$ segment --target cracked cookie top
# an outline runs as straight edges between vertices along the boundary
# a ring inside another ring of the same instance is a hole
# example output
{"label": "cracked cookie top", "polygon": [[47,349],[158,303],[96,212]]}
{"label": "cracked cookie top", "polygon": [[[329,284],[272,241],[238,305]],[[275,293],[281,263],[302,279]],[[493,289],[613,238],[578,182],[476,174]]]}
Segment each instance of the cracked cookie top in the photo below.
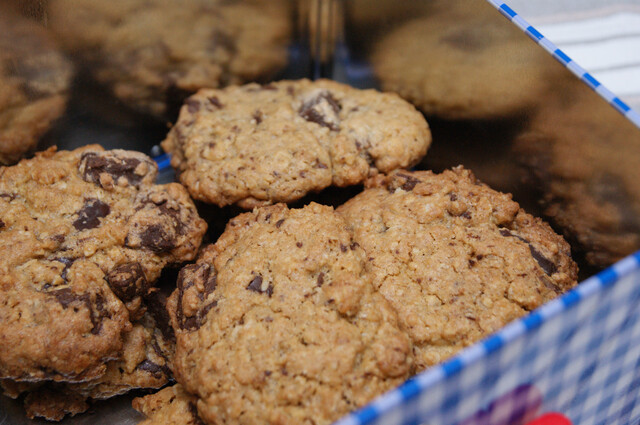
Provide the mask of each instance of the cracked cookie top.
{"label": "cracked cookie top", "polygon": [[254,84],[218,90],[202,90],[187,100],[175,125],[161,146],[172,155],[172,166],[176,169],[178,177],[194,198],[222,206],[235,203],[245,208],[277,202],[295,201],[308,193],[321,190],[331,185],[346,186],[361,183],[372,174],[413,166],[424,156],[431,141],[429,127],[420,113],[411,105],[394,94],[352,88],[346,85],[326,80],[314,81],[301,80],[278,82],[262,86]]}
{"label": "cracked cookie top", "polygon": [[413,341],[418,369],[423,369],[445,359],[574,286],[577,278],[577,267],[571,259],[569,245],[545,223],[523,211],[510,195],[498,192],[479,182],[470,171],[459,167],[437,174],[427,171],[410,172],[401,171],[369,180],[365,191],[338,208],[337,212],[346,220],[355,240],[367,254],[367,270],[372,273],[374,284],[396,310],[401,324]]}
{"label": "cracked cookie top", "polygon": [[177,289],[169,299],[168,306],[177,340],[174,370],[177,380],[188,392],[197,396],[197,412],[207,423],[246,424],[278,423],[287,424],[309,423],[328,424],[399,384],[413,372],[412,348],[407,335],[398,328],[396,315],[387,302],[375,291],[370,278],[365,272],[366,254],[345,229],[345,223],[331,208],[313,203],[301,209],[289,209],[282,204],[260,208],[232,219],[216,244],[206,247],[195,264],[183,267],[178,278]]}
{"label": "cracked cookie top", "polygon": [[5,347],[0,354],[0,377],[23,381],[47,380],[81,382],[97,378],[105,373],[105,361],[121,358],[124,333],[130,332],[132,325],[145,311],[142,302],[165,265],[193,259],[206,229],[186,191],[178,184],[154,185],[157,167],[151,159],[141,153],[118,150],[106,151],[95,144],[72,151],[57,152],[52,148],[14,166],[0,168],[0,244],[3,248],[0,258],[0,344]]}

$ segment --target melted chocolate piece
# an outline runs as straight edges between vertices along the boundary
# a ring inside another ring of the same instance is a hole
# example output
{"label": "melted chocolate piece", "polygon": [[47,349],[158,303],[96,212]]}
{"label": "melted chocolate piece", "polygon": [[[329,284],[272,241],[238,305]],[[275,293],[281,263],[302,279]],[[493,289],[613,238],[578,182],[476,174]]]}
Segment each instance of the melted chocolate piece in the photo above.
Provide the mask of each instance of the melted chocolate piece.
{"label": "melted chocolate piece", "polygon": [[[339,128],[337,123],[339,122],[338,114],[342,107],[329,91],[324,91],[310,100],[302,104],[299,109],[298,114],[307,121],[315,123],[328,128],[333,131],[337,131]],[[322,105],[327,104],[334,117],[328,117],[324,115]]]}
{"label": "melted chocolate piece", "polygon": [[[154,290],[145,295],[145,304],[150,315],[152,316],[156,323],[156,328],[159,329],[166,341],[176,342],[175,334],[172,327],[171,327],[169,314],[166,308],[167,300],[166,294],[159,290]],[[162,356],[161,350],[157,349],[158,354]]]}
{"label": "melted chocolate piece", "polygon": [[210,103],[212,105],[219,109],[222,109],[224,106],[216,96],[210,96],[212,97],[208,97],[207,99]]}
{"label": "melted chocolate piece", "polygon": [[158,224],[154,224],[147,227],[141,232],[140,237],[142,246],[151,250],[151,251],[159,253],[169,251],[175,247],[175,241],[167,233],[163,226]]}
{"label": "melted chocolate piece", "polygon": [[59,257],[61,258],[54,258],[54,262],[55,261],[59,262],[65,265],[61,273],[61,277],[66,283],[67,281],[67,276],[68,270],[75,260],[76,259],[64,257]]}
{"label": "melted chocolate piece", "polygon": [[124,302],[130,301],[139,296],[144,296],[149,289],[149,285],[142,267],[139,263],[132,262],[122,264],[116,267],[107,274],[106,279],[114,293]]}
{"label": "melted chocolate piece", "polygon": [[93,326],[91,332],[92,334],[96,335],[100,332],[104,318],[111,317],[109,313],[104,307],[104,297],[100,294],[96,294],[96,298],[95,309],[92,307],[90,294],[85,293],[81,295],[75,293],[69,288],[64,288],[53,291],[45,292],[48,296],[53,296],[60,305],[66,310],[71,304],[79,304],[84,305],[89,312],[91,321]]}
{"label": "melted chocolate piece", "polygon": [[534,259],[547,275],[551,276],[553,274],[557,272],[557,267],[555,263],[545,257],[526,239],[522,237],[512,233],[508,229],[504,229],[504,228],[499,231],[502,236],[509,237],[514,237],[526,243],[528,246],[531,254]]}
{"label": "melted chocolate piece", "polygon": [[215,289],[217,285],[216,281],[217,277],[215,272],[209,264],[200,263],[202,264],[193,264],[185,266],[180,272],[177,279],[178,297],[178,303],[176,315],[179,327],[184,330],[193,331],[201,327],[208,312],[217,305],[217,301],[213,300],[207,304],[201,305],[195,316],[185,317],[182,308],[182,303],[185,291],[196,285],[197,282],[201,283],[204,292],[198,293],[198,298],[203,302]]}
{"label": "melted chocolate piece", "polygon": [[396,174],[396,175],[405,179],[405,183],[402,184],[401,189],[405,190],[406,191],[412,191],[415,186],[422,181],[410,175],[399,173]]}
{"label": "melted chocolate piece", "polygon": [[78,218],[73,222],[73,226],[79,231],[95,228],[100,225],[100,218],[106,217],[110,212],[110,206],[98,199],[93,198],[85,200],[85,204],[82,209],[78,213]]}
{"label": "melted chocolate piece", "polygon": [[97,184],[102,187],[100,180],[100,175],[105,173],[111,176],[115,182],[121,177],[124,177],[130,185],[138,187],[145,175],[138,175],[135,171],[141,161],[135,158],[119,158],[103,155],[93,152],[88,152],[83,154],[81,158],[80,169],[82,172],[82,177],[85,181]]}
{"label": "melted chocolate piece", "polygon": [[273,285],[270,283],[264,291],[262,288],[263,279],[261,275],[258,275],[253,278],[249,284],[246,289],[259,293],[266,293],[270,298],[273,293]]}
{"label": "melted chocolate piece", "polygon": [[152,374],[154,378],[159,379],[170,376],[171,372],[169,368],[165,365],[159,365],[147,359],[146,359],[140,363],[135,368],[141,370],[148,372]]}

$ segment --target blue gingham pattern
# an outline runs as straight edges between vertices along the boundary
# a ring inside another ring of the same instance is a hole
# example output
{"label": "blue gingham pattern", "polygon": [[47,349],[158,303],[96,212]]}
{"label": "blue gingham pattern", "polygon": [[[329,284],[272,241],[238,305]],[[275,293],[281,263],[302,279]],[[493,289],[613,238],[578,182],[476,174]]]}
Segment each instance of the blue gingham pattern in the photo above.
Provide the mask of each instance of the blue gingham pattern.
{"label": "blue gingham pattern", "polygon": [[[466,425],[515,425],[543,412],[560,411],[578,425],[621,425],[640,423],[640,251],[601,273],[586,280],[572,291],[546,304],[529,315],[510,324],[493,336],[465,350],[444,364],[434,367],[415,377],[399,388],[384,395],[366,407],[339,421],[335,425],[393,424]],[[522,388],[530,388],[523,395],[532,399],[523,401],[521,397],[504,397]],[[478,410],[488,408],[484,415],[478,415]],[[496,399],[501,399],[499,405],[494,404]]]}

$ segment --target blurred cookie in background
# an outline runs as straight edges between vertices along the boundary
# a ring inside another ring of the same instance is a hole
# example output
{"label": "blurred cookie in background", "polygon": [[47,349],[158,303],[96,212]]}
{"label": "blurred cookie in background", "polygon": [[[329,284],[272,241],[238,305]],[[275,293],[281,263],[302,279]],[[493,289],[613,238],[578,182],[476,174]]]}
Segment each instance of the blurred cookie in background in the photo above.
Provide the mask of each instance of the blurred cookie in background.
{"label": "blurred cookie in background", "polygon": [[86,67],[95,79],[109,88],[115,96],[133,108],[163,119],[173,118],[184,98],[203,87],[217,87],[257,80],[268,80],[287,64],[287,48],[291,30],[288,2],[284,0],[267,2],[255,1],[158,0],[151,2],[140,0],[51,0],[48,8],[51,26],[69,52]]}
{"label": "blurred cookie in background", "polygon": [[640,249],[640,136],[636,127],[608,104],[596,93],[586,90],[581,82],[575,80],[567,83],[555,98],[548,99],[548,106],[541,109],[531,123],[529,130],[518,139],[514,148],[515,154],[528,172],[532,187],[538,189],[546,218],[566,236],[576,251],[581,254],[588,263],[599,268],[603,268]]}
{"label": "blurred cookie in background", "polygon": [[0,86],[0,164],[8,165],[16,162],[25,155],[35,150],[40,139],[51,127],[55,120],[64,113],[73,72],[72,65],[63,55],[47,30],[37,23],[19,15],[12,8],[4,7],[0,9]]}
{"label": "blurred cookie in background", "polygon": [[550,58],[517,28],[503,17],[487,2],[467,0],[454,3],[447,7],[434,7],[433,12],[405,23],[386,35],[374,46],[371,58],[375,74],[383,90],[396,92],[414,104],[428,116],[435,116],[446,119],[494,119],[521,115],[535,106],[538,97],[547,87]]}

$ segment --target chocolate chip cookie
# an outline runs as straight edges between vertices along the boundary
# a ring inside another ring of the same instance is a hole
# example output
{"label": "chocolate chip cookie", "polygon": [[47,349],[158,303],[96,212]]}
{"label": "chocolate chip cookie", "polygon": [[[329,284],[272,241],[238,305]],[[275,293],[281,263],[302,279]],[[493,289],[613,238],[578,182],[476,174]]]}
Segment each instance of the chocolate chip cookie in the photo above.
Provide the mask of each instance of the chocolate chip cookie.
{"label": "chocolate chip cookie", "polygon": [[143,0],[52,0],[50,6],[50,23],[66,48],[85,64],[95,79],[110,88],[114,95],[133,108],[163,118],[172,117],[185,97],[203,87],[217,87],[257,80],[267,80],[284,67],[287,61],[287,46],[290,34],[288,2],[279,0],[266,2],[258,1],[162,0],[150,2]]}
{"label": "chocolate chip cookie", "polygon": [[584,89],[581,82],[576,80],[574,90],[568,90],[565,84],[556,99],[548,99],[547,107],[541,110],[533,120],[528,131],[516,141],[515,153],[529,173],[533,187],[540,190],[540,199],[544,208],[544,214],[552,224],[562,231],[588,263],[599,268],[605,267],[640,249],[640,184],[638,178],[640,167],[640,132],[634,125],[623,117],[596,94]]}
{"label": "chocolate chip cookie", "polygon": [[399,171],[369,180],[365,191],[339,207],[337,211],[346,221],[356,243],[363,249],[367,257],[366,267],[376,287],[398,312],[400,323],[409,334],[414,345],[416,362],[419,371],[440,362],[567,290],[576,285],[577,267],[571,259],[569,245],[545,223],[523,211],[510,195],[497,192],[476,180],[470,171],[460,167],[437,174],[427,171],[408,172]]}
{"label": "chocolate chip cookie", "polygon": [[51,421],[58,421],[67,415],[74,415],[84,412],[89,408],[88,399],[96,400],[110,398],[127,392],[134,389],[147,388],[159,388],[167,384],[171,378],[170,363],[173,356],[173,341],[165,340],[152,315],[147,312],[140,320],[133,323],[132,330],[123,334],[123,348],[119,359],[107,362],[105,374],[94,380],[78,383],[52,383],[47,381],[31,383],[2,380],[0,384],[4,390],[4,394],[15,399],[25,392],[24,404],[27,416],[32,419],[36,417],[43,417]]}
{"label": "chocolate chip cookie", "polygon": [[329,80],[309,81],[279,81],[263,86],[254,84],[217,90],[202,90],[187,100],[175,125],[161,146],[172,155],[171,165],[176,169],[178,177],[194,198],[222,206],[234,203],[246,208],[277,202],[295,201],[310,192],[319,191],[331,185],[343,187],[360,183],[372,174],[414,165],[424,156],[431,140],[429,128],[423,117],[414,107],[393,94],[357,89]]}
{"label": "chocolate chip cookie", "polygon": [[366,254],[347,231],[345,221],[329,207],[313,203],[301,209],[289,209],[283,204],[259,208],[232,219],[216,244],[206,247],[195,264],[184,267],[179,274],[176,290],[169,299],[168,308],[177,340],[174,368],[175,377],[187,392],[196,396],[198,414],[205,422],[230,424],[303,423],[328,424],[399,384],[413,372],[412,346],[407,336],[398,326],[396,315],[389,305],[375,290],[370,277],[365,271]]}
{"label": "chocolate chip cookie", "polygon": [[153,161],[141,153],[118,150],[106,151],[95,144],[72,151],[57,152],[52,148],[14,166],[0,168],[0,324],[0,372],[0,378],[31,382],[46,380],[66,382],[85,382],[99,378],[107,372],[107,362],[122,359],[126,336],[134,332],[134,322],[144,315],[143,297],[147,296],[164,266],[193,259],[206,229],[186,191],[178,184],[154,185],[157,168]]}
{"label": "chocolate chip cookie", "polygon": [[48,32],[36,23],[21,17],[0,6],[0,99],[0,164],[13,164],[26,154],[35,149],[40,138],[64,112],[72,76],[72,65],[59,51]]}
{"label": "chocolate chip cookie", "polygon": [[516,116],[534,106],[540,94],[546,90],[547,74],[554,61],[538,48],[518,29],[505,19],[487,2],[475,1],[462,1],[455,7],[446,7],[437,12],[417,18],[386,34],[374,48],[371,60],[375,72],[384,90],[393,91],[414,104],[426,114],[448,119],[493,119]]}

